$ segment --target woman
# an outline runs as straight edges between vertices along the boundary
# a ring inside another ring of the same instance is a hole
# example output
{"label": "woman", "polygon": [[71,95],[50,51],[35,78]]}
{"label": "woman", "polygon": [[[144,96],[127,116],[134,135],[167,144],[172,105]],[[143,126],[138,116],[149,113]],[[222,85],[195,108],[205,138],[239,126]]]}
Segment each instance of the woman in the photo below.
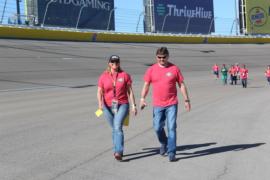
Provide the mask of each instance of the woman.
{"label": "woman", "polygon": [[97,96],[99,109],[103,109],[105,117],[108,121],[112,129],[112,135],[114,150],[114,156],[116,160],[122,160],[124,145],[123,122],[129,113],[129,107],[130,109],[129,103],[128,96],[131,102],[131,109],[134,115],[138,114],[137,113],[134,94],[132,88],[132,81],[130,75],[121,69],[120,64],[120,57],[116,55],[113,55],[109,58],[108,67],[105,72],[103,72],[99,78],[98,83],[98,87]]}
{"label": "woman", "polygon": [[212,67],[212,70],[215,77],[217,80],[219,77],[219,66],[216,64],[215,63]]}
{"label": "woman", "polygon": [[268,65],[266,70],[265,71],[265,75],[270,86],[270,65]]}

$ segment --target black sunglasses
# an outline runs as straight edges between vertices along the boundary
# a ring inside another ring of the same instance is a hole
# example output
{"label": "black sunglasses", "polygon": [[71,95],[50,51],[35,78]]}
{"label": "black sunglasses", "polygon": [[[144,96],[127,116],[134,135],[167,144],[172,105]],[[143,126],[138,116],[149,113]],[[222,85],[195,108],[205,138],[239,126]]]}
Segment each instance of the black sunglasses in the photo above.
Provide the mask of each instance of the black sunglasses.
{"label": "black sunglasses", "polygon": [[158,59],[166,59],[167,56],[157,56]]}
{"label": "black sunglasses", "polygon": [[119,59],[112,59],[111,58],[110,63],[116,63],[116,64],[120,63]]}

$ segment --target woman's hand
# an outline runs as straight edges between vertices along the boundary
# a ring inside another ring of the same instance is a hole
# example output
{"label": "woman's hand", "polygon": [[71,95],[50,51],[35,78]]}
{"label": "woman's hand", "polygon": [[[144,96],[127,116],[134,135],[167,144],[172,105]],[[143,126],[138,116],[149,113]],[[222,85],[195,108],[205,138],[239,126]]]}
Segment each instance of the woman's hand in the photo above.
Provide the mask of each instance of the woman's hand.
{"label": "woman's hand", "polygon": [[136,116],[137,114],[137,110],[136,105],[132,105],[131,109],[133,114]]}

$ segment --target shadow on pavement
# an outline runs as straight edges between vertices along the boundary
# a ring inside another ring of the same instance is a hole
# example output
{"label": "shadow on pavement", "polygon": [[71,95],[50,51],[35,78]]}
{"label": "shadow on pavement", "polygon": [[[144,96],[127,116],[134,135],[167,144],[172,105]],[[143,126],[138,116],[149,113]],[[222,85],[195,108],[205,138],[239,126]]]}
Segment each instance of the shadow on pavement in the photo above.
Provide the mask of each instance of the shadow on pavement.
{"label": "shadow on pavement", "polygon": [[[124,155],[125,159],[125,160],[122,161],[129,161],[143,158],[156,155],[159,155],[159,148],[161,147],[155,147],[153,148],[146,148],[142,149],[142,152],[133,153]],[[190,145],[178,146],[176,150],[177,151],[189,150],[191,149],[203,147],[217,144],[215,143],[206,143],[202,144],[196,144]],[[135,156],[133,157],[132,157],[129,156]],[[125,158],[128,157],[129,157],[131,158]]]}
{"label": "shadow on pavement", "polygon": [[180,158],[179,158],[176,160],[187,159],[197,157],[209,155],[220,153],[222,153],[232,151],[238,151],[245,150],[250,148],[254,148],[266,144],[264,143],[255,143],[253,144],[243,144],[233,145],[217,147],[204,150],[198,151],[196,151],[192,153],[177,153],[177,155],[188,155],[188,156]]}
{"label": "shadow on pavement", "polygon": [[[266,144],[264,143],[244,144],[231,145],[211,148],[204,150],[197,151],[190,153],[177,153],[180,151],[192,150],[193,149],[215,145],[218,143],[211,142],[213,143],[196,144],[180,146],[177,147],[176,152],[176,156],[180,155],[184,155],[186,157],[177,158],[177,161],[183,159],[187,159],[192,158],[209,155],[220,153],[223,153],[231,151],[239,151],[251,148],[254,148]],[[140,152],[128,154],[124,155],[124,159],[123,162],[126,162],[139,159],[148,157],[150,156],[159,155],[159,147],[155,147],[153,148],[145,148]]]}

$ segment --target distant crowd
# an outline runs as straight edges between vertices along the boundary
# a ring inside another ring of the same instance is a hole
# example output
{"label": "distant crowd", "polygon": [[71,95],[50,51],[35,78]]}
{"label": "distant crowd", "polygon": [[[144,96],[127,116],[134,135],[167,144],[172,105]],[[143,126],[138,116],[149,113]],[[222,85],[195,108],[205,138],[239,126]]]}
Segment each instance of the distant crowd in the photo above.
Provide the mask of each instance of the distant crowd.
{"label": "distant crowd", "polygon": [[[227,85],[228,78],[230,81],[230,84],[233,85],[237,85],[237,80],[241,81],[242,87],[245,88],[247,87],[248,71],[249,73],[248,69],[245,64],[242,64],[241,68],[238,63],[235,64],[230,66],[228,69],[224,63],[221,68],[216,64],[215,63],[212,67],[212,71],[215,79],[219,79],[219,73],[221,74],[221,78],[223,85]],[[264,73],[264,74],[270,86],[270,65],[268,65]],[[229,78],[228,77],[229,74]]]}

